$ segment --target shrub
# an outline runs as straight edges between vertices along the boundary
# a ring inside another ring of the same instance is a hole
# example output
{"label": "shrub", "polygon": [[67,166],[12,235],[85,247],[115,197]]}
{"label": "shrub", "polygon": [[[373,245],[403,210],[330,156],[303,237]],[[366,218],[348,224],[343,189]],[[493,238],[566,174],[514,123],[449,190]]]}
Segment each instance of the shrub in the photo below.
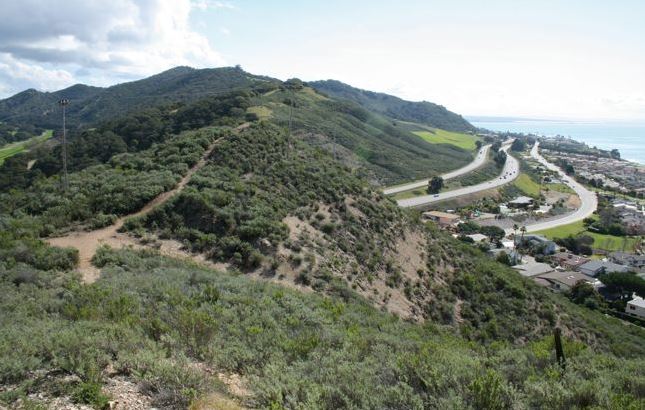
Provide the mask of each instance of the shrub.
{"label": "shrub", "polygon": [[102,388],[100,383],[87,381],[89,382],[81,382],[73,389],[72,398],[76,403],[88,404],[99,410],[106,409],[110,398],[102,392]]}

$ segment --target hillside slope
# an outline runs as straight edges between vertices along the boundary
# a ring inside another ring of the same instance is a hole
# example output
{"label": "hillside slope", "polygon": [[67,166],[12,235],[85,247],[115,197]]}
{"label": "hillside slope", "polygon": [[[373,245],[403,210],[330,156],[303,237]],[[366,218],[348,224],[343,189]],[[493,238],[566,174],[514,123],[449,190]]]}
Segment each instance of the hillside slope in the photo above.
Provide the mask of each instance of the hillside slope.
{"label": "hillside slope", "polygon": [[[72,121],[88,121],[93,124],[91,128],[72,128],[70,135],[70,169],[78,169],[109,160],[110,156],[117,153],[141,151],[187,125],[194,128],[207,125],[217,116],[226,116],[228,107],[237,110],[236,115],[264,118],[286,128],[291,125],[293,133],[311,145],[321,147],[335,154],[336,158],[365,174],[374,184],[384,185],[427,177],[434,173],[442,173],[464,165],[472,160],[472,152],[452,145],[428,143],[411,132],[410,124],[398,124],[385,116],[368,110],[355,103],[328,98],[309,87],[284,83],[250,75],[237,69],[196,70],[185,68],[178,68],[138,82],[128,83],[105,89],[96,89],[77,85],[70,90],[80,98],[69,107]],[[55,100],[69,91],[54,93],[26,92],[2,103],[19,107],[9,111],[21,112],[23,108],[28,116],[40,112],[45,103],[55,106]],[[61,169],[61,149],[59,145],[49,152],[36,152],[31,159],[38,159],[31,173],[39,171],[48,176]],[[10,164],[16,172],[26,173],[23,166],[29,159],[16,160]],[[3,182],[8,170],[0,172],[0,188],[9,187],[10,183]],[[152,101],[152,107],[142,110],[136,109],[140,104],[147,105],[146,101]],[[47,121],[59,122],[59,117],[39,116]],[[169,103],[185,96],[187,101]],[[105,122],[97,120],[118,116]],[[131,103],[121,105],[120,100]],[[187,97],[183,93],[192,90]]]}
{"label": "hillside slope", "polygon": [[[309,88],[291,83],[215,97],[175,109],[133,114],[86,134],[76,153],[98,162],[72,170],[69,193],[61,192],[59,171],[33,173],[22,184],[0,194],[0,288],[5,296],[0,304],[0,401],[11,408],[56,397],[100,407],[124,385],[149,407],[184,408],[192,403],[218,409],[222,395],[237,394],[238,405],[265,408],[553,408],[598,407],[637,408],[643,401],[643,330],[578,306],[538,286],[473,248],[418,220],[372,188],[363,176],[363,166],[351,167],[334,160],[334,151],[313,146],[311,134],[334,136],[354,156],[370,141],[374,150],[410,145],[424,150],[424,142],[396,131],[384,132],[389,121],[355,104],[328,99]],[[172,189],[207,152],[211,153],[182,191],[147,214],[124,222],[124,230],[142,247],[163,249],[164,242],[185,248],[186,261],[166,258],[160,252],[100,249],[93,261],[102,274],[93,284],[83,283],[76,272],[78,251],[47,246],[41,239],[78,230],[93,230],[110,225]],[[556,364],[551,343],[554,326],[562,327],[569,361],[565,372]],[[110,134],[121,143],[106,160],[91,142]],[[218,269],[208,269],[199,263],[205,260]]]}
{"label": "hillside slope", "polygon": [[294,134],[303,139],[310,145],[324,148],[343,163],[364,173],[379,186],[425,177],[457,168],[471,161],[473,157],[473,152],[445,144],[430,144],[411,132],[408,125],[404,126],[377,112],[371,111],[354,102],[329,98],[306,86],[291,86],[287,81],[286,85],[251,99],[251,110],[262,108],[260,112],[265,114],[267,119],[286,128],[291,127]]}
{"label": "hillside slope", "polygon": [[444,107],[427,101],[415,102],[407,101],[391,95],[359,89],[335,80],[326,80],[308,83],[314,88],[332,97],[353,101],[368,109],[402,121],[410,121],[450,131],[474,131],[475,127],[461,116],[450,111]]}

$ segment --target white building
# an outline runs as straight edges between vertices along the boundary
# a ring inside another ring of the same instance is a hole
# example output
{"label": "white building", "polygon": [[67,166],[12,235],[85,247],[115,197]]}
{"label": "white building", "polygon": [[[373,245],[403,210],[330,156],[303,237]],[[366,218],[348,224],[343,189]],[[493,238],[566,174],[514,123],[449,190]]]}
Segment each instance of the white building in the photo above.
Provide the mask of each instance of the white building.
{"label": "white building", "polygon": [[633,300],[628,301],[625,310],[626,313],[630,315],[645,319],[645,301],[642,297],[634,296]]}

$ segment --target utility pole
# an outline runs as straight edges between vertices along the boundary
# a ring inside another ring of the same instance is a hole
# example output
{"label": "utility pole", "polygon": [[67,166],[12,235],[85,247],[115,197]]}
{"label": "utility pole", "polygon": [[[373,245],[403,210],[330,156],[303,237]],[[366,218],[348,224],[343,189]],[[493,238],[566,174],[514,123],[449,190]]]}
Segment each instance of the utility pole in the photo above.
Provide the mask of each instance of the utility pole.
{"label": "utility pole", "polygon": [[62,183],[64,192],[67,192],[68,188],[68,183],[67,160],[67,152],[66,129],[66,107],[70,103],[69,99],[64,98],[58,101],[62,109],[63,119],[63,125],[62,148],[63,173]]}
{"label": "utility pole", "polygon": [[288,125],[289,133],[289,139],[291,139],[292,125],[292,118],[294,101],[293,96],[293,92],[291,92],[291,98],[289,99],[290,105],[289,103],[290,108],[289,113],[289,121]]}
{"label": "utility pole", "polygon": [[554,327],[554,342],[556,354],[556,358],[558,363],[564,371],[566,368],[566,361],[562,344],[561,337],[561,329],[558,327]]}

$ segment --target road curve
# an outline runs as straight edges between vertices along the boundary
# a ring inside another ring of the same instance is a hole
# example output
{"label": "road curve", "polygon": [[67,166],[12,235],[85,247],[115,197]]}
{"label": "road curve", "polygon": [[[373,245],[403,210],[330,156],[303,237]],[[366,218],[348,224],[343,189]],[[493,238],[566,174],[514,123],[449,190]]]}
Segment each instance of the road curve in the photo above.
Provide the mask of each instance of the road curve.
{"label": "road curve", "polygon": [[[465,166],[456,170],[444,174],[440,176],[445,180],[451,179],[468,173],[480,167],[485,163],[490,146],[491,145],[485,145],[479,150],[477,155],[474,160]],[[428,179],[415,181],[404,185],[383,189],[384,195],[389,195],[427,186],[430,180]]]}
{"label": "road curve", "polygon": [[[597,197],[595,193],[587,189],[573,178],[567,175],[557,166],[549,162],[538,153],[539,142],[536,142],[531,151],[531,156],[548,169],[557,172],[562,180],[566,182],[568,186],[572,188],[579,197],[581,202],[580,207],[574,212],[552,220],[541,222],[537,222],[526,226],[527,232],[533,232],[569,224],[591,216],[596,209],[598,204]],[[507,230],[507,234],[513,230]]]}
{"label": "road curve", "polygon": [[[498,177],[492,180],[478,184],[432,195],[427,195],[411,198],[396,201],[398,205],[405,208],[414,207],[418,207],[452,198],[458,197],[502,186],[512,181],[518,177],[519,173],[519,161],[510,155],[507,155],[507,160],[501,173]],[[500,148],[508,154],[510,144],[507,144]]]}

